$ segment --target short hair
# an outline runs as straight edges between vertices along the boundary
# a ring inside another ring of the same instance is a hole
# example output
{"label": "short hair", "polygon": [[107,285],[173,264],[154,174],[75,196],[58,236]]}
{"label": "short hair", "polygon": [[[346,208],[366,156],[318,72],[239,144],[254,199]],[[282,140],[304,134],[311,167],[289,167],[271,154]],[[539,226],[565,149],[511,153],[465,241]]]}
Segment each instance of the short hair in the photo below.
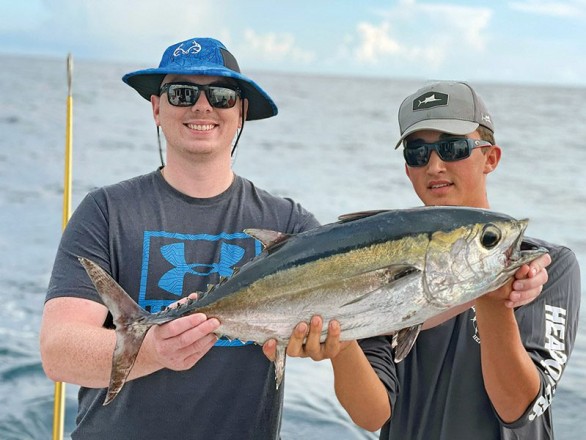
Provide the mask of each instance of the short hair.
{"label": "short hair", "polygon": [[491,145],[495,145],[495,143],[494,132],[487,128],[481,125],[480,124],[476,131],[479,133],[481,140],[483,140],[491,143]]}

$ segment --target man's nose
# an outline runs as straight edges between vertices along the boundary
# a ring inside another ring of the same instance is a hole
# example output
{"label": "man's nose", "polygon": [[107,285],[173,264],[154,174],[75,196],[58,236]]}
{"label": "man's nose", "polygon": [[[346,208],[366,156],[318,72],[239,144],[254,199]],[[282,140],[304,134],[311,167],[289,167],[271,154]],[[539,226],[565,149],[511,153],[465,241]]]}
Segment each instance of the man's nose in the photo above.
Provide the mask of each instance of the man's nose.
{"label": "man's nose", "polygon": [[211,110],[212,108],[211,104],[209,102],[206,94],[204,90],[201,90],[198,97],[196,101],[192,106],[192,110]]}
{"label": "man's nose", "polygon": [[428,172],[434,173],[439,172],[445,170],[445,163],[440,157],[436,151],[432,151],[428,162],[427,167]]}

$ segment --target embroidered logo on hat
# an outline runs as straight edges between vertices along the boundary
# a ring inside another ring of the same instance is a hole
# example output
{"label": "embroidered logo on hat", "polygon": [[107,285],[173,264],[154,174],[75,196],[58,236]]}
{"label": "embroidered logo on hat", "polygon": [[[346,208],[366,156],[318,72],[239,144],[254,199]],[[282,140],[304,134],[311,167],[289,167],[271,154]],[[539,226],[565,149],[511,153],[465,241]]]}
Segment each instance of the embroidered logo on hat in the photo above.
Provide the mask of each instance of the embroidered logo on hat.
{"label": "embroidered logo on hat", "polygon": [[201,50],[201,45],[196,42],[197,41],[192,41],[191,45],[187,50],[183,49],[183,43],[182,43],[177,47],[173,53],[173,57],[177,57],[182,54],[186,55],[190,53],[196,54],[200,52]]}
{"label": "embroidered logo on hat", "polygon": [[413,111],[421,110],[439,106],[444,106],[448,104],[448,100],[449,98],[448,94],[437,92],[428,92],[416,98],[413,102]]}

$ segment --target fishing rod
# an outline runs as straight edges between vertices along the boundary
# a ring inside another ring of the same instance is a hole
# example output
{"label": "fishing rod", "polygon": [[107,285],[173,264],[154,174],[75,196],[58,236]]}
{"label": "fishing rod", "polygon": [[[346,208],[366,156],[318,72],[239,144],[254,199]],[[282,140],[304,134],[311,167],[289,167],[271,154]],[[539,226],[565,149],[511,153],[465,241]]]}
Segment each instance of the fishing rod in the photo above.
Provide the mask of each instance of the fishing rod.
{"label": "fishing rod", "polygon": [[[65,156],[64,184],[63,197],[62,226],[62,230],[64,230],[69,220],[71,213],[72,172],[72,136],[73,132],[72,128],[73,110],[72,85],[72,80],[73,62],[72,55],[68,53],[67,62],[67,77],[68,89],[66,119]],[[61,382],[55,382],[54,397],[53,432],[53,440],[59,440],[63,439],[64,431],[65,403],[65,383]]]}

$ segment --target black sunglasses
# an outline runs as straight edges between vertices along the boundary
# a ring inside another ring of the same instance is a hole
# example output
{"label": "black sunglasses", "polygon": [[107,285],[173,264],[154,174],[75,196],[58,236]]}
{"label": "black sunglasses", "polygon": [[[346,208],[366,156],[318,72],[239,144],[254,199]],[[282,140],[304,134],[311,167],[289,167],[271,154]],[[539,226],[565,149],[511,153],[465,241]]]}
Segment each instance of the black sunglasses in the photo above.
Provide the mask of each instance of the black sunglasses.
{"label": "black sunglasses", "polygon": [[241,91],[238,87],[230,85],[201,85],[190,83],[166,83],[160,89],[160,95],[167,92],[168,101],[171,105],[181,107],[189,107],[194,105],[199,98],[201,91],[205,91],[205,94],[210,105],[215,108],[224,109],[232,108],[236,103],[237,97],[241,97]]}
{"label": "black sunglasses", "polygon": [[432,151],[436,151],[441,160],[447,162],[452,162],[462,160],[468,158],[474,148],[492,146],[490,142],[476,139],[464,138],[452,138],[439,141],[435,143],[426,143],[419,140],[405,143],[404,156],[407,165],[411,167],[420,167],[425,166],[428,162]]}

